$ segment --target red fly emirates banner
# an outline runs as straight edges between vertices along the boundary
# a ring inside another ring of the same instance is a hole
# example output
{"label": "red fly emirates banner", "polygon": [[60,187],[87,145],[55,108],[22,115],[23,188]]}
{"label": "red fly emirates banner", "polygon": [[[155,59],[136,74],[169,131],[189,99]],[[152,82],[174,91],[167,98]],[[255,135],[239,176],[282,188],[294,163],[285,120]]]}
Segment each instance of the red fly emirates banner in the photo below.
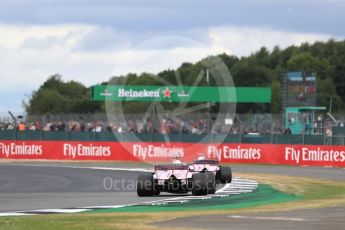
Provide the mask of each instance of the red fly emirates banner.
{"label": "red fly emirates banner", "polygon": [[154,162],[171,161],[172,157],[180,156],[183,161],[190,162],[197,158],[200,153],[206,154],[206,157],[218,159],[223,163],[277,164],[296,165],[325,166],[345,167],[345,146],[339,146],[292,145],[272,144],[245,144],[223,143],[216,144],[200,143],[169,143],[171,144],[153,142],[143,143],[127,142],[123,143],[117,142],[81,142],[49,141],[0,141],[0,159],[22,159],[63,160],[130,161],[143,161]]}

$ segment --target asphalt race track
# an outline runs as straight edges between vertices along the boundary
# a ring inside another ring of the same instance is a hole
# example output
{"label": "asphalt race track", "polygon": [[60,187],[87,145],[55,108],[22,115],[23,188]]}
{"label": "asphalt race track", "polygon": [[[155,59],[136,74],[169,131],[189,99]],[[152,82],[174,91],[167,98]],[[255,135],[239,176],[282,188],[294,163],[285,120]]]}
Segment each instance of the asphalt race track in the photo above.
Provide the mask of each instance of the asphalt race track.
{"label": "asphalt race track", "polygon": [[[107,170],[91,167],[121,167],[121,165],[80,163],[36,163],[32,165],[28,163],[11,163],[1,162],[0,167],[0,212],[24,211],[29,210],[79,207],[129,204],[163,199],[175,195],[163,195],[158,197],[138,198],[133,185],[140,172],[121,170]],[[345,208],[339,207],[327,209],[313,210],[299,213],[275,213],[275,215],[250,217],[246,216],[225,216],[203,219],[219,221],[210,221],[208,225],[197,218],[183,219],[178,221],[181,227],[214,228],[225,229],[232,225],[235,229],[247,229],[256,226],[256,229],[278,229],[280,225],[284,229],[295,229],[299,226],[303,229],[313,229],[321,223],[321,229],[325,229],[328,222],[330,229],[339,229],[335,226],[344,226]],[[270,173],[274,174],[309,177],[345,181],[345,170],[333,168],[292,167],[280,166],[236,166],[232,166],[235,177],[237,173]],[[334,209],[339,216],[329,219],[325,214]],[[158,224],[164,226],[171,226],[168,221]],[[294,220],[298,216],[303,220]],[[292,219],[283,219],[290,216]],[[118,182],[115,187],[114,181]],[[131,166],[122,166],[128,168]]]}
{"label": "asphalt race track", "polygon": [[[18,211],[22,211],[40,209],[79,207],[101,205],[117,205],[134,203],[152,200],[160,198],[138,198],[134,190],[130,185],[136,181],[138,172],[99,170],[62,167],[53,167],[49,165],[43,166],[18,165],[0,164],[0,212]],[[118,181],[116,192],[114,186],[110,189],[111,183],[109,178],[114,181]],[[124,186],[120,186],[123,180]],[[106,177],[105,183],[104,187],[104,180]]]}

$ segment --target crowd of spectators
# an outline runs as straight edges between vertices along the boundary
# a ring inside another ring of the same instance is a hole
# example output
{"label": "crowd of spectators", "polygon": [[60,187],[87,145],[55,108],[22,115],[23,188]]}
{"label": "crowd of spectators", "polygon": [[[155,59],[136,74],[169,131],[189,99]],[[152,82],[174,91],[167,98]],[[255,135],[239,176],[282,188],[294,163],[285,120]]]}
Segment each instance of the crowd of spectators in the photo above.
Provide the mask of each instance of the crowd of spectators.
{"label": "crowd of spectators", "polygon": [[[84,131],[93,132],[101,132],[108,131],[120,133],[159,133],[163,134],[168,133],[201,133],[208,132],[209,125],[206,119],[192,120],[187,122],[180,120],[175,120],[164,118],[159,122],[154,123],[149,118],[144,121],[140,120],[128,120],[125,122],[120,122],[112,123],[101,121],[89,121],[91,122],[73,120],[69,121],[52,121],[42,122],[38,121],[34,122],[28,122],[20,121],[15,124],[8,122],[0,122],[0,130],[12,130],[16,129],[20,131],[30,130],[31,131],[69,131],[86,132]],[[216,132],[220,130],[212,129]]]}
{"label": "crowd of spectators", "polygon": [[131,133],[141,133],[180,134],[199,134],[211,132],[212,134],[227,133],[237,134],[240,133],[258,133],[266,135],[271,134],[287,134],[283,127],[282,122],[273,122],[268,120],[256,118],[251,120],[250,122],[238,121],[234,121],[232,125],[225,124],[224,122],[209,120],[204,118],[198,119],[189,119],[183,120],[178,118],[174,119],[164,117],[153,121],[150,119],[143,120],[135,119],[131,119],[121,122],[116,122],[96,121],[92,120],[88,121],[84,119],[77,119],[66,121],[60,120],[58,121],[48,120],[44,122],[40,121],[19,121],[15,124],[9,121],[5,122],[0,120],[0,130],[12,130],[16,129],[20,131],[28,130],[33,131],[60,131],[83,132],[102,132]]}
{"label": "crowd of spectators", "polygon": [[0,130],[11,130],[15,129],[15,126],[10,122],[0,122]]}

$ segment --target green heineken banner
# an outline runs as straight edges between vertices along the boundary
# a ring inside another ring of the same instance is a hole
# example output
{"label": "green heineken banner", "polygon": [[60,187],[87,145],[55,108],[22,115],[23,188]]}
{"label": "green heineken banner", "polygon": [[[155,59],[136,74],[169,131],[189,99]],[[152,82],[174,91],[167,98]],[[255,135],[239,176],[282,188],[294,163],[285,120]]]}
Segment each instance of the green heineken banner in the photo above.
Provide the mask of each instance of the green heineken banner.
{"label": "green heineken banner", "polygon": [[112,101],[138,101],[183,102],[220,102],[243,103],[271,103],[271,89],[267,87],[208,87],[170,86],[139,86],[125,85],[127,86],[111,85],[106,86],[102,85],[97,85],[92,87],[92,100],[97,101],[103,101],[107,100]]}

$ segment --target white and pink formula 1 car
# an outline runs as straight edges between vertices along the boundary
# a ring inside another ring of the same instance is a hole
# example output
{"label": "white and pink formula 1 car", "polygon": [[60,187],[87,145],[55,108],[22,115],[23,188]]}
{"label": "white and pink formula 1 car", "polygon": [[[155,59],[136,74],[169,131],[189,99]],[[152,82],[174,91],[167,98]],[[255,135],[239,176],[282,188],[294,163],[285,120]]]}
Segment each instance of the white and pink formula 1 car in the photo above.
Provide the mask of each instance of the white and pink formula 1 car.
{"label": "white and pink formula 1 car", "polygon": [[156,165],[155,168],[154,173],[150,173],[142,174],[138,176],[137,185],[137,193],[139,197],[148,196],[159,195],[161,191],[172,193],[188,193],[190,190],[194,196],[211,194],[215,193],[216,187],[215,174],[211,172],[210,173],[200,172],[196,172],[190,171],[189,165],[181,163],[180,161],[170,164],[164,164]]}
{"label": "white and pink formula 1 car", "polygon": [[209,159],[205,159],[205,157],[201,156],[196,160],[193,163],[189,165],[189,169],[191,172],[208,173],[212,172],[214,174],[216,182],[224,184],[227,183],[231,183],[232,179],[232,171],[230,167],[225,166],[221,166],[217,160]]}

